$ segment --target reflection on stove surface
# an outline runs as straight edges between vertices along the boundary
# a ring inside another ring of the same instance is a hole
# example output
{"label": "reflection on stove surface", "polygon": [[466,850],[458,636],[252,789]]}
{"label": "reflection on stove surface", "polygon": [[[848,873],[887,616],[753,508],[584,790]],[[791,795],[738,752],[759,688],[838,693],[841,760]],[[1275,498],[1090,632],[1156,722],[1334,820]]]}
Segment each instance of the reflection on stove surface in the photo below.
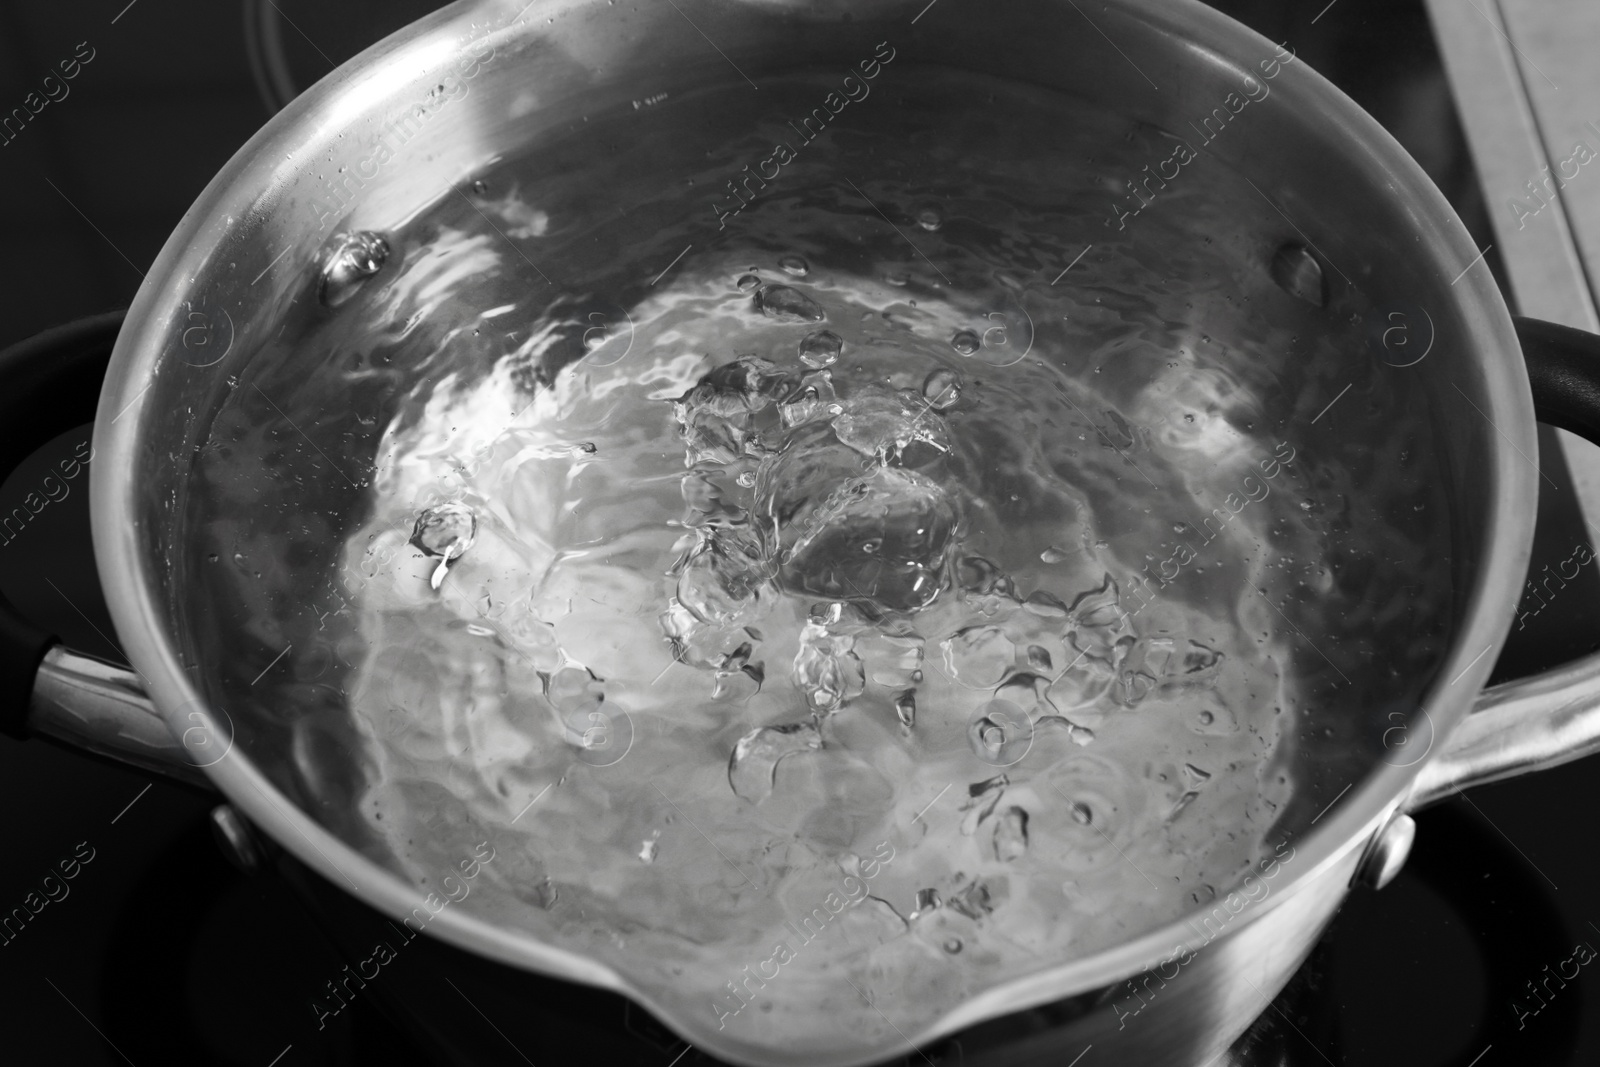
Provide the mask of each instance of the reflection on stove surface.
{"label": "reflection on stove surface", "polygon": [[[710,1066],[720,1062],[689,1048],[649,1014],[616,995],[510,970],[422,937],[408,943],[403,930],[280,854],[264,872],[248,878],[227,865],[198,824],[171,844],[127,899],[110,942],[104,975],[105,1027],[134,1063],[261,1063],[241,1053],[292,1043],[295,1064],[501,1065],[603,1063],[625,1067]],[[1216,1067],[1279,1067],[1405,1064],[1409,1067],[1466,1067],[1491,1046],[1515,1052],[1518,1064],[1569,1064],[1583,1024],[1582,1001],[1570,976],[1582,957],[1542,874],[1464,801],[1454,801],[1421,816],[1417,844],[1402,876],[1381,894],[1359,889],[1306,964]],[[895,1067],[1014,1067],[1121,1064],[1114,1045],[1090,1049],[1051,1041],[1052,1029],[1072,1008],[1047,1005],[982,1024],[894,1060]],[[241,1013],[262,1002],[275,1005],[271,1039],[237,1033]],[[179,1025],[150,1026],[152,1019],[173,1022],[173,991],[187,990],[191,1009]],[[395,949],[380,967],[370,964],[378,943]],[[260,966],[238,967],[241,952]]]}

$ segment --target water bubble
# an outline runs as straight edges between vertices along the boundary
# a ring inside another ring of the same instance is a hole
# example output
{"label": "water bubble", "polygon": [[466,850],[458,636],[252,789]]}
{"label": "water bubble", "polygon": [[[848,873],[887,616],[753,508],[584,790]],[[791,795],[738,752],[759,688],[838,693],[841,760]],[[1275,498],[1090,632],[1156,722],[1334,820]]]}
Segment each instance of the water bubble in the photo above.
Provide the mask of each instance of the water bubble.
{"label": "water bubble", "polygon": [[753,650],[752,642],[744,641],[733,651],[725,655],[718,661],[715,671],[716,682],[713,692],[713,699],[724,699],[739,693],[747,700],[759,692],[765,680],[764,663],[749,663]]}
{"label": "water bubble", "polygon": [[968,688],[990,690],[999,685],[1015,661],[1015,646],[997,626],[977,625],[964,628],[941,643],[947,671],[951,679]]}
{"label": "water bubble", "polygon": [[837,361],[842,351],[844,340],[830,330],[820,330],[808,334],[802,340],[799,347],[799,356],[802,362],[813,368],[821,368],[829,366]]}
{"label": "water bubble", "polygon": [[915,218],[918,225],[925,230],[932,232],[940,229],[942,225],[942,219],[937,210],[931,207],[924,207],[917,212]]}
{"label": "water bubble", "polygon": [[759,277],[753,274],[744,274],[737,279],[736,284],[739,291],[744,292],[748,292],[754,289],[761,284]]}
{"label": "water bubble", "polygon": [[780,421],[787,430],[810,422],[830,418],[843,410],[834,402],[838,399],[832,382],[832,370],[822,369],[805,373],[800,380],[800,388],[791,391],[779,404]]}
{"label": "water bubble", "polygon": [[961,825],[961,833],[966,836],[973,836],[979,826],[995,809],[1010,781],[1004,773],[988,779],[969,785],[969,796],[959,809],[964,813]]}
{"label": "water bubble", "polygon": [[551,672],[540,672],[545,699],[554,710],[565,740],[576,749],[575,759],[590,766],[605,767],[619,762],[631,750],[634,734],[631,718],[620,708],[608,713],[604,708],[606,698],[604,681],[587,668],[569,663]]}
{"label": "water bubble", "polygon": [[821,625],[839,624],[842,620],[844,613],[844,604],[840,602],[811,604],[807,612],[807,617],[811,622]]}
{"label": "water bubble", "polygon": [[1010,766],[1021,760],[1032,746],[1034,731],[1032,720],[1025,711],[1009,700],[993,699],[984,706],[983,713],[969,727],[969,740],[974,752],[981,760],[996,766]]}
{"label": "water bubble", "polygon": [[1009,596],[1012,590],[1010,578],[1002,572],[998,566],[991,561],[981,556],[972,555],[962,557],[957,564],[957,576],[962,588],[973,593]]}
{"label": "water bubble", "polygon": [[851,635],[831,634],[824,623],[810,621],[803,627],[794,664],[794,682],[806,697],[809,707],[815,712],[832,712],[848,700],[860,695],[865,686],[864,666],[853,649],[855,640]]}
{"label": "water bubble", "polygon": [[[597,707],[604,699],[603,683],[588,668],[569,664],[549,673],[541,675],[545,698],[560,714],[567,715],[577,714]],[[572,742],[581,746],[583,742],[581,735]]]}
{"label": "water bubble", "polygon": [[658,616],[658,623],[672,650],[674,660],[667,665],[668,670],[678,661],[703,669],[714,667],[737,639],[735,635],[728,633],[728,627],[708,623],[691,612],[674,595]]}
{"label": "water bubble", "polygon": [[947,428],[943,420],[929,416],[925,409],[905,394],[871,390],[859,394],[842,407],[833,423],[833,435],[841,442],[867,458],[888,462],[897,467],[916,468],[949,452],[950,444]]}
{"label": "water bubble", "polygon": [[215,553],[212,553],[207,556],[208,563],[209,562],[215,563],[219,561],[219,555]]}
{"label": "water bubble", "polygon": [[883,425],[863,419],[840,426],[837,418],[832,431],[824,424],[815,433],[795,435],[758,484],[757,513],[788,517],[777,531],[780,585],[787,591],[871,604],[888,611],[917,611],[931,603],[944,586],[948,551],[956,526],[955,505],[946,492],[930,478],[892,466],[879,466],[862,476],[858,451],[829,440],[836,433],[865,451]]}
{"label": "water bubble", "polygon": [[782,759],[797,753],[817,750],[822,747],[820,733],[814,720],[800,723],[758,728],[748,733],[737,742],[730,758],[728,772],[730,784],[736,795],[752,802],[758,802],[770,795],[774,787],[777,765]]}
{"label": "water bubble", "polygon": [[1077,550],[1066,549],[1056,545],[1052,545],[1040,554],[1041,561],[1050,564],[1061,562],[1075,554]]}
{"label": "water bubble", "polygon": [[1026,651],[1026,658],[1029,667],[1036,671],[1048,672],[1052,670],[1052,659],[1047,649],[1038,645],[1029,645]]}
{"label": "water bubble", "polygon": [[995,689],[994,696],[998,699],[1010,702],[1023,710],[1029,717],[1049,715],[1055,711],[1045,695],[1051,684],[1051,679],[1025,671],[1018,670],[1010,673],[1003,684]]}
{"label": "water bubble", "polygon": [[744,356],[712,369],[674,404],[674,415],[683,430],[687,465],[706,464],[731,464],[745,454],[759,454],[763,451],[753,417],[793,391],[796,381],[794,374],[783,370],[770,360],[754,356]]}
{"label": "water bubble", "polygon": [[1068,608],[1060,599],[1047,591],[1037,590],[1029,595],[1023,602],[1023,607],[1031,613],[1042,617],[1053,618],[1064,618],[1068,613]]}
{"label": "water bubble", "polygon": [[489,188],[486,182],[481,179],[474,179],[471,183],[471,188],[474,193],[480,196],[485,196],[489,193]]}
{"label": "water bubble", "polygon": [[963,356],[971,356],[977,353],[981,346],[981,341],[978,335],[970,330],[961,330],[954,334],[951,341],[952,347]]}
{"label": "water bubble", "polygon": [[1182,658],[1181,669],[1185,675],[1208,673],[1218,666],[1225,657],[1221,651],[1210,647],[1190,638],[1189,647]]}
{"label": "water bubble", "polygon": [[1081,802],[1074,802],[1071,807],[1071,815],[1074,820],[1080,824],[1085,825],[1091,825],[1093,820],[1093,815],[1089,806]]}
{"label": "water bubble", "polygon": [[1303,246],[1289,242],[1277,249],[1271,261],[1270,272],[1273,279],[1285,292],[1317,307],[1325,307],[1327,300],[1327,287],[1321,266],[1313,255]]}
{"label": "water bubble", "polygon": [[530,447],[520,453],[520,458],[531,459],[571,459],[597,454],[598,448],[594,443],[585,441],[568,444],[558,444]]}
{"label": "water bubble", "polygon": [[1216,720],[1214,715],[1211,711],[1203,710],[1198,715],[1199,722],[1204,725],[1210,725]]}
{"label": "water bubble", "polygon": [[791,254],[778,259],[779,266],[785,273],[798,277],[805,277],[809,272],[809,266],[806,260],[798,255]]}
{"label": "water bubble", "polygon": [[826,320],[826,314],[818,303],[797,289],[782,285],[765,285],[757,290],[754,299],[754,306],[769,318],[781,322],[820,322]]}
{"label": "water bubble", "polygon": [[994,895],[986,881],[977,880],[965,886],[948,900],[948,906],[975,921],[979,921],[993,912],[995,905]]}
{"label": "water bubble", "polygon": [[963,382],[961,376],[956,372],[947,368],[939,368],[929,373],[923,384],[922,394],[929,405],[936,411],[944,411],[955,405],[960,398]]}
{"label": "water bubble", "polygon": [[357,231],[339,235],[323,263],[319,286],[320,299],[324,305],[331,308],[341,306],[353,297],[363,282],[379,272],[390,252],[389,245],[381,235],[370,231]]}
{"label": "water bubble", "polygon": [[916,715],[915,689],[907,689],[897,695],[894,705],[898,721],[907,729],[914,727]]}
{"label": "water bubble", "polygon": [[996,859],[1001,862],[1012,862],[1023,857],[1027,851],[1028,841],[1028,813],[1020,807],[1011,806],[997,819],[993,833],[993,849]]}
{"label": "water bubble", "polygon": [[678,569],[677,600],[702,622],[717,625],[734,623],[753,608],[770,573],[770,568],[760,541],[750,529],[731,526],[698,527],[696,544]]}
{"label": "water bubble", "polygon": [[476,525],[475,513],[469,505],[457,502],[449,502],[426,509],[417,518],[410,543],[428,555],[439,557],[440,562],[430,581],[432,588],[438,589],[445,578],[448,564],[465,553],[475,541]]}
{"label": "water bubble", "polygon": [[1070,612],[1075,627],[1103,630],[1113,629],[1121,625],[1124,615],[1120,607],[1120,589],[1110,574],[1106,573],[1099,588],[1086,591],[1078,595],[1071,605]]}
{"label": "water bubble", "polygon": [[958,954],[962,948],[962,941],[958,938],[953,937],[946,940],[943,945],[943,950],[950,954]]}

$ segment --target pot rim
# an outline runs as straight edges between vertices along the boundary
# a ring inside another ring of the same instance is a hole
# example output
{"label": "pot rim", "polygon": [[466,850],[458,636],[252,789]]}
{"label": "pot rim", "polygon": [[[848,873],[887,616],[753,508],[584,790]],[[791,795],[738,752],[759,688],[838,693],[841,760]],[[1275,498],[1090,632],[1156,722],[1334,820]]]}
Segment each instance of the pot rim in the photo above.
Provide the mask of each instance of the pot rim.
{"label": "pot rim", "polygon": [[[385,77],[409,84],[419,68],[444,67],[456,54],[450,44],[467,32],[509,44],[532,6],[544,11],[584,0],[461,0],[367,49],[322,79],[261,128],[212,179],[164,245],[132,303],[103,384],[95,427],[90,491],[96,559],[108,607],[127,654],[174,733],[181,733],[177,709],[205,705],[191,682],[157,608],[163,577],[142,554],[137,473],[144,427],[169,414],[142,404],[187,296],[232,220],[248,218],[262,193],[280,183],[286,155],[308,155],[306,144],[335,136],[334,117],[355,89],[369,103],[382,99]],[[1470,709],[1507,634],[1531,553],[1538,480],[1517,476],[1525,455],[1536,454],[1534,406],[1509,311],[1488,269],[1467,271],[1454,288],[1468,335],[1478,340],[1492,446],[1479,566],[1471,582],[1452,647],[1421,706],[1434,725],[1435,749]],[[333,884],[346,886],[367,903],[397,918],[422,905],[423,893],[334,836],[294,804],[241,752],[233,752],[206,770],[216,786],[260,828]],[[1417,227],[1418,255],[1436,264],[1473,262],[1480,252],[1448,202],[1399,143],[1344,93],[1302,62],[1285,70],[1320,107],[1318,118],[1388,176],[1391,194],[1409,201]],[[991,987],[909,1039],[917,1045],[985,1019],[1116,983],[1153,967],[1180,945],[1196,951],[1207,942],[1190,923],[1195,912],[1114,947]],[[624,993],[696,1040],[714,1032],[707,1023],[668,1012],[611,967],[447,907],[427,925],[443,941],[515,967],[535,970]],[[1280,899],[1337,865],[1395,813],[1433,752],[1408,767],[1381,765],[1347,791],[1296,849],[1293,866],[1274,896]],[[1109,6],[1243,69],[1249,55],[1268,55],[1273,43],[1197,0],[1107,0]],[[1241,912],[1235,925],[1248,925],[1276,903]],[[829,1059],[837,1064],[869,1062],[869,1057]],[[497,28],[485,33],[486,14]],[[706,1042],[723,1051],[725,1039]]]}

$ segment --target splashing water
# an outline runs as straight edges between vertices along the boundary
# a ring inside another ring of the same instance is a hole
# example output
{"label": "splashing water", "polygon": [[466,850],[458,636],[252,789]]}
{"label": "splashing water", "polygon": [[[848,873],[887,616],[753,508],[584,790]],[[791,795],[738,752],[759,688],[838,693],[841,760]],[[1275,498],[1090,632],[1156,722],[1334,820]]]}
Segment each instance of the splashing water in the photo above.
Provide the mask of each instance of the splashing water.
{"label": "splashing water", "polygon": [[[897,72],[937,106],[917,117],[852,108],[855,131],[810,143],[793,183],[789,170],[720,237],[702,200],[720,171],[686,155],[685,218],[644,242],[611,227],[567,174],[532,157],[501,164],[474,206],[451,198],[384,238],[387,254],[338,268],[339,337],[380,336],[397,351],[427,348],[387,416],[362,523],[346,532],[346,568],[363,576],[348,613],[365,655],[346,687],[374,767],[359,813],[407,872],[429,878],[459,841],[493,840],[497,856],[461,908],[623,968],[662,999],[774,1039],[808,1037],[821,1010],[846,1043],[882,1027],[836,976],[898,990],[892,1014],[909,1033],[985,984],[1097,950],[1182,915],[1201,886],[1235,884],[1254,864],[1295,783],[1283,772],[1297,697],[1285,635],[1255,594],[1273,552],[1316,558],[1295,465],[1278,452],[1279,487],[1200,543],[1200,522],[1274,451],[1238,428],[1255,386],[1194,358],[1190,308],[1230,277],[1274,309],[1260,344],[1281,346],[1317,312],[1314,303],[1194,239],[1216,212],[1148,212],[1130,246],[1048,284],[1100,227],[1095,207],[1061,204],[1145,157],[1117,119],[997,82],[1013,127],[1064,130],[1056,148],[1012,139],[1006,123],[964,128],[971,144],[950,156],[935,117],[976,98],[967,78]],[[870,894],[784,968],[762,1012],[738,1014],[725,985],[846,878],[869,880]],[[1215,165],[1173,195],[1260,207],[1251,189]],[[831,174],[865,174],[886,158],[905,168],[863,187],[918,243],[915,248]],[[479,212],[547,221],[512,249]],[[651,116],[745,113],[676,94]],[[1196,562],[1169,585],[1155,578],[1180,542],[1193,544]],[[1159,351],[1161,371],[1098,373],[1144,350]],[[772,80],[760,95],[801,100],[821,82]],[[585,241],[610,250],[575,281]],[[531,259],[565,282],[560,296],[525,267]],[[627,152],[603,165],[619,176],[645,169]],[[658,285],[645,285],[691,239],[695,246]],[[637,152],[678,151],[651,137]],[[745,150],[735,137],[715,166]]]}
{"label": "splashing water", "polygon": [[351,300],[362,285],[380,271],[390,252],[389,246],[382,236],[371,232],[361,231],[344,235],[338,240],[325,261],[319,287],[320,298],[327,306],[336,308]]}
{"label": "splashing water", "polygon": [[471,546],[476,534],[476,518],[471,508],[461,503],[446,503],[425,510],[417,519],[410,543],[430,556],[439,556],[439,564],[430,578],[430,586],[437,590],[445,578],[449,562],[460,557]]}

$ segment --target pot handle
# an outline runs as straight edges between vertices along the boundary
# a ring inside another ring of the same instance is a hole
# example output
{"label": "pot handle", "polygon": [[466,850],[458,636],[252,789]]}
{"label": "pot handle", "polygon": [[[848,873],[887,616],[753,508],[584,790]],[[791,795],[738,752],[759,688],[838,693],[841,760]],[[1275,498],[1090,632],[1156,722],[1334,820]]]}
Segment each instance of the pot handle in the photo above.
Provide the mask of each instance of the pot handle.
{"label": "pot handle", "polygon": [[[1600,651],[1540,674],[1495,686],[1480,693],[1473,711],[1451,733],[1442,751],[1425,763],[1414,782],[1406,808],[1415,811],[1470,787],[1560,765],[1600,751],[1600,656]],[[1534,319],[1513,317],[1529,376],[1537,420],[1600,443],[1600,335]]]}
{"label": "pot handle", "polygon": [[[204,774],[186,756],[185,746],[171,732],[146,695],[142,679],[130,668],[66,649],[57,636],[32,624],[0,593],[0,733],[19,739],[41,735],[72,748],[210,788]],[[95,418],[100,389],[124,313],[118,310],[48,330],[0,352],[0,479],[17,468],[33,451],[56,436]]]}

